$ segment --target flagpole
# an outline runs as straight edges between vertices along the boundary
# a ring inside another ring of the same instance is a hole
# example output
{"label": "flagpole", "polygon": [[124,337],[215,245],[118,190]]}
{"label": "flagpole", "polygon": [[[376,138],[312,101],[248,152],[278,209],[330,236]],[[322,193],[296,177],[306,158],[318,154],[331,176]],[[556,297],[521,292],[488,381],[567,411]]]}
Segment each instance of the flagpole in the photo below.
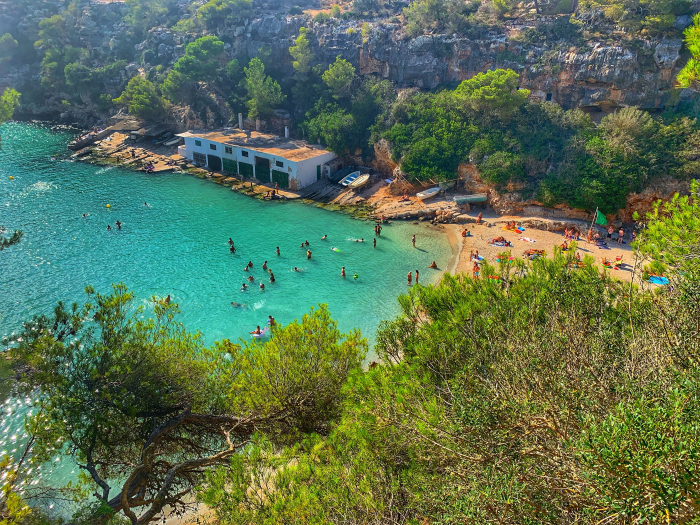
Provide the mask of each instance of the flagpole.
{"label": "flagpole", "polygon": [[[598,215],[598,208],[597,206],[595,213],[594,211],[594,216],[591,224],[589,228],[589,231],[591,231],[596,220]],[[588,243],[588,234],[587,236],[587,245]]]}

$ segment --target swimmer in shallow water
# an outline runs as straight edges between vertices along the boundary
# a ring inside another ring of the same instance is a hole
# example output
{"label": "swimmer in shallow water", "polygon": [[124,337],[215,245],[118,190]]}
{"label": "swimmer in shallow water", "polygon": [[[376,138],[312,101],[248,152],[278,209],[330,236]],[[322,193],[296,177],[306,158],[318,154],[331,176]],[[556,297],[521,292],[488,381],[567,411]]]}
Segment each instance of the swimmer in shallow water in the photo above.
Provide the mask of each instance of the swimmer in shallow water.
{"label": "swimmer in shallow water", "polygon": [[236,250],[234,246],[232,244],[230,247],[230,252],[231,254],[235,254]]}
{"label": "swimmer in shallow water", "polygon": [[357,273],[356,272],[353,276],[353,279],[358,279],[358,277],[359,277]]}
{"label": "swimmer in shallow water", "polygon": [[437,269],[438,268],[436,263],[434,260],[429,266],[429,268],[433,269]]}
{"label": "swimmer in shallow water", "polygon": [[83,213],[82,216],[84,218],[88,217],[87,216],[87,214]]}
{"label": "swimmer in shallow water", "polygon": [[252,276],[250,276],[247,278],[249,282],[254,282],[254,277]]}
{"label": "swimmer in shallow water", "polygon": [[305,246],[307,246],[308,248],[309,244],[308,240],[305,240],[305,244],[304,242]]}
{"label": "swimmer in shallow water", "polygon": [[312,252],[309,250],[307,250],[306,256],[307,254],[307,259],[311,260]]}
{"label": "swimmer in shallow water", "polygon": [[265,287],[264,283],[261,282],[259,288],[260,286],[260,289],[261,291],[265,289]]}
{"label": "swimmer in shallow water", "polygon": [[262,331],[259,325],[258,325],[255,330],[251,331],[250,334],[257,335],[261,335],[262,333]]}
{"label": "swimmer in shallow water", "polygon": [[246,308],[247,306],[247,305],[236,302],[231,302],[231,306],[235,308]]}
{"label": "swimmer in shallow water", "polygon": [[273,273],[271,271],[270,274],[270,283],[274,283],[275,282],[275,278]]}
{"label": "swimmer in shallow water", "polygon": [[272,327],[276,325],[276,322],[273,316],[269,315],[268,318],[268,324]]}
{"label": "swimmer in shallow water", "polygon": [[322,238],[322,240],[327,240],[327,235],[324,235]]}
{"label": "swimmer in shallow water", "polygon": [[247,286],[246,283],[243,283],[240,290],[242,291],[246,291],[247,290]]}
{"label": "swimmer in shallow water", "polygon": [[111,231],[112,229],[110,225],[108,225],[107,228],[108,231]]}
{"label": "swimmer in shallow water", "polygon": [[280,250],[278,246],[276,249],[276,252],[277,256],[280,256]]}
{"label": "swimmer in shallow water", "polygon": [[115,224],[116,224],[118,230],[119,229],[120,231],[122,223],[121,222],[117,220]]}
{"label": "swimmer in shallow water", "polygon": [[264,261],[263,266],[262,264],[262,269],[265,270],[267,270],[267,261]]}
{"label": "swimmer in shallow water", "polygon": [[297,269],[299,268],[295,266],[293,270],[293,271],[298,272],[301,270]]}

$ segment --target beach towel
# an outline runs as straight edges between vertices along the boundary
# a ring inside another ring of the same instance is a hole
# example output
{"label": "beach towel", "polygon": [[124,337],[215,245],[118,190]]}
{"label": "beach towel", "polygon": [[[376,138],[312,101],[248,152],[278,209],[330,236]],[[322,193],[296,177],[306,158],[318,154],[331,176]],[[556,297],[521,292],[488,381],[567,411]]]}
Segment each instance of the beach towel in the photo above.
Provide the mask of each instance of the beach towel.
{"label": "beach towel", "polygon": [[505,247],[506,245],[505,243],[499,242],[497,243],[489,243],[491,247],[492,246]]}
{"label": "beach towel", "polygon": [[484,259],[484,257],[479,255],[480,256],[475,256],[470,259],[473,261],[483,261]]}
{"label": "beach towel", "polygon": [[534,243],[536,242],[536,240],[526,237],[521,237],[518,239],[525,242]]}
{"label": "beach towel", "polygon": [[651,276],[648,281],[653,284],[662,285],[667,285],[669,284],[669,280],[665,277],[657,276]]}
{"label": "beach towel", "polygon": [[517,227],[516,229],[521,233],[525,231],[525,228],[521,227]]}

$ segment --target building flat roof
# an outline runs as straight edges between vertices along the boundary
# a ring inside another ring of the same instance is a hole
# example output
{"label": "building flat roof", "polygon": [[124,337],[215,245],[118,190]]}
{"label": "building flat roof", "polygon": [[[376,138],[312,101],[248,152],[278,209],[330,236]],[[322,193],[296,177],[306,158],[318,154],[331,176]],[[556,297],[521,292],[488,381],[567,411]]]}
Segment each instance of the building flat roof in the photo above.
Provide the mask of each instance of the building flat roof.
{"label": "building flat roof", "polygon": [[194,130],[179,134],[176,136],[203,139],[213,142],[234,146],[283,158],[290,161],[297,162],[309,159],[330,153],[328,150],[310,145],[306,142],[253,131],[241,131],[237,129],[229,130],[203,131]]}

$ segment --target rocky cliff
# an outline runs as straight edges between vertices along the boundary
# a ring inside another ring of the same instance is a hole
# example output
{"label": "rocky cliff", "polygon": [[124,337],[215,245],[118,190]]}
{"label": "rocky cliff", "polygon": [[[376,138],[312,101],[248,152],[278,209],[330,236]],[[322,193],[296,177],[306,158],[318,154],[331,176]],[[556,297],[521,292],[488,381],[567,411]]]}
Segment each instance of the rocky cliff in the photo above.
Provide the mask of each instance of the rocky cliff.
{"label": "rocky cliff", "polygon": [[[582,107],[592,112],[607,112],[622,106],[634,105],[649,109],[662,109],[671,101],[674,78],[686,59],[681,57],[683,28],[691,22],[689,17],[678,17],[674,30],[663,38],[629,36],[613,27],[602,33],[598,30],[592,35],[571,25],[547,38],[532,38],[550,26],[568,24],[568,16],[534,16],[503,23],[498,27],[481,30],[477,36],[429,35],[409,39],[400,25],[380,22],[370,23],[364,37],[360,22],[335,20],[315,25],[307,16],[289,16],[271,13],[229,24],[215,32],[226,44],[227,56],[245,60],[258,54],[263,47],[270,53],[270,62],[283,73],[292,73],[291,58],[288,49],[301,26],[311,27],[311,45],[318,63],[329,64],[339,55],[353,63],[361,74],[379,76],[395,82],[398,87],[434,88],[441,84],[455,83],[492,68],[511,68],[521,74],[521,87],[530,89],[533,97],[556,102],[566,108]],[[167,28],[153,28],[143,41],[134,44],[121,17],[124,4],[88,5],[75,21],[74,43],[88,50],[95,65],[120,57],[131,62],[122,75],[127,78],[159,64],[167,68],[184,53],[184,45],[201,35],[177,33]],[[19,9],[9,0],[0,1],[0,34],[9,30],[22,33],[28,42],[35,41],[37,23],[59,9],[62,3],[55,0],[36,0],[35,9]],[[43,113],[86,122],[106,117],[90,103],[75,103],[67,109],[60,92],[20,109],[20,114],[38,116]],[[0,73],[0,86],[36,83],[38,79],[38,64],[27,64]],[[680,99],[691,97],[691,92],[680,91]],[[182,1],[182,12],[186,16],[187,0]]]}

